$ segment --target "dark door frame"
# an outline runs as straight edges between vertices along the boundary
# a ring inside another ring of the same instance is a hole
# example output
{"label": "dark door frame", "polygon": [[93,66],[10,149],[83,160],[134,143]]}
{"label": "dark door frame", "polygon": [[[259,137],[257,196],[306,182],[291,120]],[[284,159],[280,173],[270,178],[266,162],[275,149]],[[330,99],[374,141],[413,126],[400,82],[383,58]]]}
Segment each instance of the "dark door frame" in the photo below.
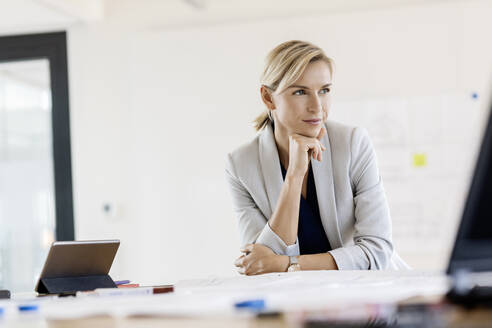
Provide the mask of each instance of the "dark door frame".
{"label": "dark door frame", "polygon": [[52,101],[52,147],[53,153],[56,218],[56,240],[74,240],[74,229],[73,206],[71,153],[69,107],[68,80],[66,32],[51,33],[5,36],[0,37],[0,62],[19,61],[37,59],[48,59],[50,66],[50,74]]}

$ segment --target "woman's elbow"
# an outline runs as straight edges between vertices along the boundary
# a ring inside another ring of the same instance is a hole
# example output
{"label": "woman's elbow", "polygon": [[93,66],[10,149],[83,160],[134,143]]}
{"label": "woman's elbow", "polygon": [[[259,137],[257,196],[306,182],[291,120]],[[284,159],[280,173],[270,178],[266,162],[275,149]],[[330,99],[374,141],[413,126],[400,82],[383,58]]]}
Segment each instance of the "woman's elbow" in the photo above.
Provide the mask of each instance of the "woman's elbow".
{"label": "woman's elbow", "polygon": [[391,260],[393,252],[393,245],[391,241],[385,240],[372,240],[370,241],[365,241],[370,243],[367,247],[368,251],[367,254],[369,258],[369,270],[386,270],[390,268]]}

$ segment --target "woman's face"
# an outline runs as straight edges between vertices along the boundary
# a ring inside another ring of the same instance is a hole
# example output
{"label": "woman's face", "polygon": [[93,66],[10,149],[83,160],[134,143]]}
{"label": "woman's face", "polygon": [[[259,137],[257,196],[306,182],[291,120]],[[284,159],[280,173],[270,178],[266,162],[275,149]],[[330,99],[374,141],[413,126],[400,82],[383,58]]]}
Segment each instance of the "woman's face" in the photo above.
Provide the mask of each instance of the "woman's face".
{"label": "woman's face", "polygon": [[275,127],[283,130],[286,135],[297,134],[303,135],[307,137],[316,137],[319,133],[328,116],[328,112],[331,105],[331,72],[329,66],[325,61],[319,60],[309,64],[299,79],[286,89],[279,93],[273,93],[272,98],[274,106],[273,112],[275,123]]}

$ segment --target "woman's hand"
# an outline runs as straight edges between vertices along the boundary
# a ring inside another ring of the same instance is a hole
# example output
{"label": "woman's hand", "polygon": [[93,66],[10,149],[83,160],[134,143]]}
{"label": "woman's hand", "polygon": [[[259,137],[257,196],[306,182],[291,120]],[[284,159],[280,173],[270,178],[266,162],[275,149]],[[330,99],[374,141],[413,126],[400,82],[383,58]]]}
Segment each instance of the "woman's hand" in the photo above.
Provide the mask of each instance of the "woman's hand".
{"label": "woman's hand", "polygon": [[289,260],[288,256],[277,255],[268,247],[261,244],[248,244],[240,251],[245,253],[233,262],[238,269],[239,273],[247,275],[254,275],[272,272],[285,272],[288,266]]}
{"label": "woman's hand", "polygon": [[303,177],[307,171],[310,157],[319,161],[322,161],[322,153],[326,148],[319,142],[326,132],[324,125],[316,138],[311,138],[296,134],[289,136],[289,164],[287,172],[287,176]]}

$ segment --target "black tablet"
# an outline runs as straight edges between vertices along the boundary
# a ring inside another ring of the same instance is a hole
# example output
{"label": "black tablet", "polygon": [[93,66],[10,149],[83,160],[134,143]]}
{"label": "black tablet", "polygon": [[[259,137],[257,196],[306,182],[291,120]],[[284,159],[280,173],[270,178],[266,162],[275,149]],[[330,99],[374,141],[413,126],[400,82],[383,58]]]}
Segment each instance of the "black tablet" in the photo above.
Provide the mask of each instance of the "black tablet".
{"label": "black tablet", "polygon": [[90,241],[64,241],[54,242],[50,249],[39,279],[34,290],[39,293],[44,294],[72,293],[73,292],[98,288],[116,287],[113,281],[108,274],[119,246],[120,240],[92,240]]}

